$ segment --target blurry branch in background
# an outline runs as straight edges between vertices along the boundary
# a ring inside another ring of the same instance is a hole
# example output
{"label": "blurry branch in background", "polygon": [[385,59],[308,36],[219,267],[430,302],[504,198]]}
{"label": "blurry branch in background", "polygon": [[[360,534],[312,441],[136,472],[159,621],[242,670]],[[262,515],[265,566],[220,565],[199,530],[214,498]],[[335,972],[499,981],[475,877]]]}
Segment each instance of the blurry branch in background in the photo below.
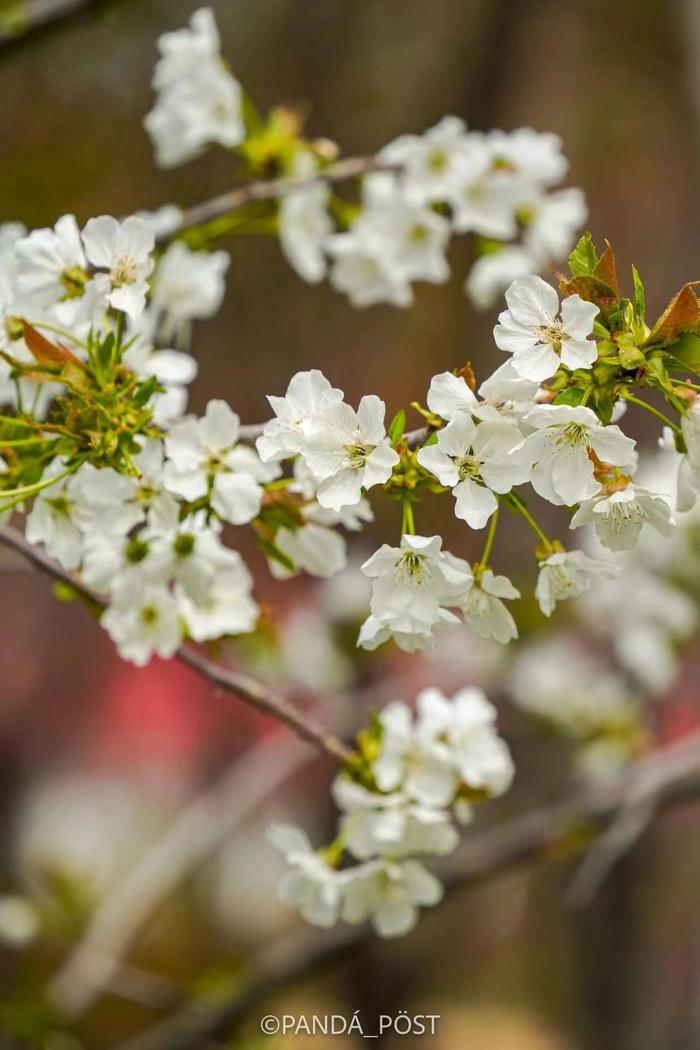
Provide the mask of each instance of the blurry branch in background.
{"label": "blurry branch in background", "polygon": [[[181,646],[175,654],[175,658],[205,678],[215,689],[232,694],[254,708],[284,724],[303,740],[335,762],[344,765],[352,756],[351,750],[331,733],[310,717],[256,679],[246,674],[225,668],[187,646]],[[86,601],[97,612],[105,606],[102,597],[52,560],[43,551],[29,543],[19,531],[7,526],[0,529],[0,544],[13,549],[27,561]]]}
{"label": "blurry branch in background", "polygon": [[223,841],[271,794],[308,763],[313,754],[298,742],[278,735],[255,744],[229,768],[220,780],[181,811],[98,906],[80,942],[62,965],[49,986],[48,995],[51,1004],[62,1016],[74,1018],[83,1014],[106,991],[113,991],[115,978],[123,971],[122,960],[157,907],[200,866]]}
{"label": "blurry branch in background", "polygon": [[118,0],[0,0],[0,52],[8,49],[58,25],[76,16],[89,13]]}
{"label": "blurry branch in background", "polygon": [[349,181],[371,172],[396,170],[396,165],[385,162],[374,156],[357,156],[347,158],[304,177],[259,180],[240,187],[186,209],[171,223],[159,230],[157,239],[161,244],[177,237],[189,229],[206,224],[252,203],[278,199],[300,189],[326,183],[337,183]]}
{"label": "blurry branch in background", "polygon": [[[439,869],[448,894],[475,885],[526,862],[570,858],[573,851],[587,850],[590,858],[605,841],[605,835],[590,838],[596,830],[613,828],[618,817],[644,801],[655,813],[665,807],[700,796],[700,731],[695,733],[639,762],[619,781],[585,785],[561,801],[533,810],[470,839]],[[245,985],[227,1002],[211,1005],[200,1000],[190,1003],[121,1046],[118,1050],[200,1050],[211,1041],[226,1039],[273,992],[345,958],[369,932],[358,928],[341,928],[328,934],[306,930],[283,939],[256,958],[245,975]]]}

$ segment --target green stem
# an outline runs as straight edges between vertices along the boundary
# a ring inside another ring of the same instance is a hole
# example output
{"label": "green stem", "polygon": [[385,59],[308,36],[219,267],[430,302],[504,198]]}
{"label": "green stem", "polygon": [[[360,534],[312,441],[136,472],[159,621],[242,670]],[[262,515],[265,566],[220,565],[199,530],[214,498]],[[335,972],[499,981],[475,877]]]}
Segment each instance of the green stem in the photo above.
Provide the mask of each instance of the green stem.
{"label": "green stem", "polygon": [[402,503],[402,535],[415,535],[415,523],[412,502],[408,499],[404,499]]}
{"label": "green stem", "polygon": [[681,433],[681,428],[662,412],[653,406],[634,396],[623,390],[622,395],[624,399],[646,410],[655,416],[667,425],[671,427],[674,432]]}
{"label": "green stem", "polygon": [[52,477],[32,484],[19,487],[14,489],[0,490],[0,497],[17,497],[11,504],[4,504],[0,505],[0,514],[9,509],[28,495],[32,495],[49,487],[54,485],[76,471],[77,466],[75,465],[68,468],[62,472]]}
{"label": "green stem", "polygon": [[512,492],[508,496],[508,500],[510,504],[524,519],[543,544],[547,546],[551,546],[550,541],[527,508],[523,500],[515,493]]}
{"label": "green stem", "polygon": [[483,553],[479,565],[480,569],[484,570],[488,567],[489,561],[493,546],[500,510],[498,505],[491,517],[489,528]]}
{"label": "green stem", "polygon": [[116,322],[115,340],[117,356],[117,360],[121,360],[121,351],[124,333],[125,315],[123,311],[117,311]]}
{"label": "green stem", "polygon": [[28,321],[28,324],[37,329],[44,329],[60,336],[70,341],[83,349],[87,349],[86,343],[68,331],[58,326],[46,322]]}
{"label": "green stem", "polygon": [[696,391],[700,391],[700,385],[692,383],[693,382],[679,380],[674,378],[672,382],[674,386],[680,386],[688,388]]}
{"label": "green stem", "polygon": [[46,437],[36,437],[7,440],[0,439],[0,448],[24,446],[46,443],[58,440],[58,436],[45,438]]}
{"label": "green stem", "polygon": [[0,414],[0,423],[5,423],[34,430],[39,428],[38,424],[26,422],[18,417],[11,416]]}

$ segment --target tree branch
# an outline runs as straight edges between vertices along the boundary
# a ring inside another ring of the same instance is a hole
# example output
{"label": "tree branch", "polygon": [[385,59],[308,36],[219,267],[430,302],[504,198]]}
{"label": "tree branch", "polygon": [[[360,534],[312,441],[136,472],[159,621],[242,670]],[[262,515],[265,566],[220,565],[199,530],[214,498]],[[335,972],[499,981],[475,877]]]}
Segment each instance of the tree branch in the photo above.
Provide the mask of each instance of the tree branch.
{"label": "tree branch", "polygon": [[5,51],[61,24],[66,23],[74,18],[91,13],[110,4],[114,4],[118,0],[18,0],[9,10],[0,12],[0,52]]}
{"label": "tree branch", "polygon": [[167,242],[177,237],[190,228],[202,225],[242,208],[251,203],[278,199],[297,190],[322,184],[346,182],[372,172],[397,170],[396,166],[383,161],[374,156],[357,156],[344,159],[309,176],[255,181],[184,210],[178,218],[160,231],[157,238],[159,243]]}
{"label": "tree branch", "polygon": [[[583,823],[600,830],[609,825],[632,798],[654,800],[658,810],[697,797],[700,792],[700,731],[640,761],[625,777],[616,782],[583,786],[561,801],[539,808],[467,840],[440,870],[447,890],[450,894],[522,864],[544,858],[566,839],[568,833]],[[366,929],[340,928],[327,934],[305,928],[300,933],[284,939],[260,955],[249,967],[243,991],[224,1004],[191,1003],[121,1046],[119,1050],[199,1050],[210,1041],[227,1038],[256,1008],[277,990],[345,958],[368,934]]]}
{"label": "tree branch", "polygon": [[[250,706],[284,724],[299,737],[335,762],[344,766],[352,756],[352,752],[346,745],[283,697],[274,693],[261,682],[246,674],[222,667],[188,646],[180,646],[174,657],[203,677],[216,689],[236,696]],[[105,606],[105,600],[71,573],[62,568],[37,547],[29,543],[17,529],[7,526],[0,528],[0,544],[9,547],[42,572],[70,587],[88,602],[101,608]]]}

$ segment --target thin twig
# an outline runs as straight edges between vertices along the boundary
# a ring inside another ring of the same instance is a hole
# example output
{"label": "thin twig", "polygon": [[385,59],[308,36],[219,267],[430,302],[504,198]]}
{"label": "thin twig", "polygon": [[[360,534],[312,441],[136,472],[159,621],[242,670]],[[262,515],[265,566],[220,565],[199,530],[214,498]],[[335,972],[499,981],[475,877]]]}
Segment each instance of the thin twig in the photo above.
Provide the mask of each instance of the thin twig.
{"label": "thin twig", "polygon": [[372,172],[396,170],[396,166],[381,160],[374,156],[357,156],[344,159],[309,176],[256,181],[232,190],[186,209],[168,226],[160,230],[157,238],[160,244],[169,241],[191,228],[203,225],[246,206],[251,203],[279,199],[299,189],[308,188],[321,184],[346,182]]}
{"label": "thin twig", "polygon": [[[300,738],[341,765],[346,764],[352,755],[351,750],[332,734],[284,698],[272,692],[265,684],[246,674],[222,667],[188,646],[180,646],[174,657],[195,671],[217,689],[234,695],[249,705],[287,726]],[[54,579],[67,585],[93,605],[104,607],[105,599],[56,563],[39,548],[29,543],[17,529],[7,526],[0,529],[0,544],[11,548],[36,567]]]}
{"label": "thin twig", "polygon": [[0,51],[4,51],[29,39],[81,15],[87,15],[100,8],[116,2],[116,0],[19,0],[9,12],[2,12],[0,19]]}
{"label": "thin twig", "polygon": [[[571,830],[582,824],[604,829],[628,803],[629,798],[644,794],[655,799],[659,809],[697,796],[700,791],[700,732],[695,733],[639,762],[627,776],[613,783],[584,786],[562,801],[534,810],[466,841],[440,871],[448,893],[477,884],[517,866],[552,855]],[[250,964],[243,990],[223,1004],[190,1003],[121,1046],[118,1050],[200,1050],[211,1041],[228,1037],[273,992],[345,958],[368,934],[366,929],[342,928],[326,933],[304,930],[273,945]]]}

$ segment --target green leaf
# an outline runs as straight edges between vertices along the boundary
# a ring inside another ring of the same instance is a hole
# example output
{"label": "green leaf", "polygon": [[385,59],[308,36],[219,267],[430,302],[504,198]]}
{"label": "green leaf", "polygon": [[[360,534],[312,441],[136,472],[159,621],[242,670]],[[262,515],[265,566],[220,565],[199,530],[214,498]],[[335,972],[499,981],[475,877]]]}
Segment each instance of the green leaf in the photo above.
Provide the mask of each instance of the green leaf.
{"label": "green leaf", "polygon": [[147,404],[150,400],[154,393],[158,390],[159,386],[156,376],[152,376],[141,384],[134,394],[133,397],[135,404],[141,407]]}
{"label": "green leaf", "polygon": [[593,274],[599,261],[592,236],[587,231],[580,239],[568,258],[568,264],[572,276],[587,276]]}
{"label": "green leaf", "polygon": [[641,323],[645,320],[646,309],[644,285],[638,272],[634,264],[632,267],[632,273],[634,292],[632,301],[635,320]]}
{"label": "green leaf", "polygon": [[263,554],[270,560],[276,562],[292,573],[296,573],[298,569],[297,565],[273,542],[258,535],[258,545]]}
{"label": "green leaf", "polygon": [[668,353],[671,357],[668,361],[669,367],[676,371],[683,371],[688,370],[700,375],[700,336],[686,332],[668,347]]}
{"label": "green leaf", "polygon": [[396,447],[405,433],[406,425],[406,414],[403,409],[398,411],[392,420],[388,429],[388,435],[393,446]]}
{"label": "green leaf", "polygon": [[585,395],[585,390],[577,386],[569,387],[560,392],[554,400],[554,405],[560,405],[577,406],[581,403]]}

